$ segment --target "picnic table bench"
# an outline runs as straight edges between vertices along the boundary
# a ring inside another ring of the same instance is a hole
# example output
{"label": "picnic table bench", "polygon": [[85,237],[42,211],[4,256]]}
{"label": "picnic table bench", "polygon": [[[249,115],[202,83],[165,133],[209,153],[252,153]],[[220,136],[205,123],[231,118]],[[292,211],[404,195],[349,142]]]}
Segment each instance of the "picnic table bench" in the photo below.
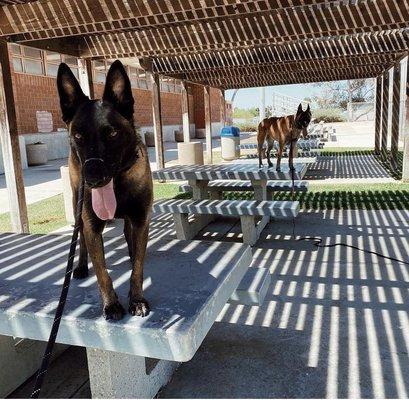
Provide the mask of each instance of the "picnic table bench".
{"label": "picnic table bench", "polygon": [[[232,215],[240,217],[243,231],[243,242],[253,246],[272,216],[281,216],[294,217],[298,214],[299,208],[298,202],[277,202],[267,201],[267,182],[273,180],[290,180],[292,175],[288,166],[283,166],[282,171],[278,172],[272,168],[260,168],[256,165],[250,164],[234,164],[220,165],[202,165],[174,166],[152,172],[154,179],[163,180],[187,180],[189,185],[192,189],[193,200],[189,200],[181,203],[175,201],[155,202],[153,207],[155,211],[172,213],[174,218],[177,237],[181,239],[189,239],[193,237],[214,219],[215,215]],[[255,201],[225,201],[213,198],[208,202],[210,182],[216,180],[244,180],[249,181],[254,192]],[[296,180],[302,179],[307,169],[307,165],[296,163],[294,174]],[[189,219],[190,212],[197,215],[192,223]]]}
{"label": "picnic table bench", "polygon": [[[57,338],[57,343],[86,347],[92,395],[99,398],[112,398],[153,397],[163,385],[167,383],[177,365],[192,358],[229,298],[236,302],[241,298],[236,290],[249,268],[251,261],[251,251],[247,245],[236,243],[185,241],[153,238],[149,241],[144,273],[144,292],[151,305],[151,313],[144,318],[127,315],[119,322],[108,322],[103,317],[100,297],[93,268],[88,279],[72,281],[63,318]],[[0,252],[2,259],[0,270],[0,335],[47,341],[63,280],[70,238],[65,236],[0,234]],[[122,304],[126,305],[131,270],[125,240],[121,237],[106,240],[105,254],[115,289]],[[253,273],[259,286],[263,286],[260,273]],[[38,366],[40,358],[33,365]],[[251,297],[254,293],[246,294]]]}
{"label": "picnic table bench", "polygon": [[[236,180],[216,180],[209,182],[208,187],[209,192],[215,194],[214,198],[221,198],[221,194],[226,191],[243,192],[254,191],[250,181]],[[266,189],[267,193],[267,200],[272,200],[273,193],[284,191],[291,191],[293,187],[292,181],[267,181]],[[294,181],[294,190],[298,192],[304,192],[308,191],[309,184],[308,181]],[[188,193],[192,192],[192,186],[185,184],[179,187],[179,191],[183,193]]]}

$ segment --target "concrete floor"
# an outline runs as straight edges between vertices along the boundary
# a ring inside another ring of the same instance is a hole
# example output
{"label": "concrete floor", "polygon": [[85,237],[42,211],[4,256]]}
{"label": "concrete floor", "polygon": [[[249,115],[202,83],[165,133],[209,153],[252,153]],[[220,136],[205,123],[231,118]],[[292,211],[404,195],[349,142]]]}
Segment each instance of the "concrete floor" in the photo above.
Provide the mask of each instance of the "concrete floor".
{"label": "concrete floor", "polygon": [[[325,244],[346,243],[408,261],[409,257],[409,211],[328,210],[324,211],[302,212],[295,221],[294,234],[292,221],[284,220],[270,223],[254,249],[252,268],[268,267],[272,275],[272,283],[264,304],[259,307],[227,304],[192,360],[181,365],[170,382],[159,394],[161,398],[407,398],[409,390],[409,269],[408,265],[345,247],[316,248],[311,242],[296,240],[304,236],[319,236]],[[81,360],[81,374],[75,376],[76,385],[51,370],[50,391],[43,392],[44,397],[64,397],[85,398],[90,395],[85,368]],[[197,238],[208,240],[241,241],[240,229],[236,220],[223,219],[209,225]],[[153,239],[174,235],[172,221],[169,215],[155,215],[149,236]],[[83,349],[72,348],[66,357],[84,359]],[[120,231],[120,226],[111,225],[106,237],[116,237]],[[32,385],[20,388],[17,398],[27,396]],[[57,386],[59,379],[66,383]],[[56,363],[57,372],[62,367]]]}
{"label": "concrete floor", "polygon": [[[270,224],[254,253],[253,267],[269,267],[272,274],[272,284],[263,306],[257,307],[227,305],[192,361],[180,366],[170,383],[159,393],[161,398],[395,398],[407,398],[409,387],[409,325],[408,312],[409,266],[344,247],[318,249],[307,242],[291,240],[292,224],[286,221]],[[295,234],[321,237],[325,243],[344,242],[409,261],[409,211],[346,211],[303,213],[296,219]]]}
{"label": "concrete floor", "polygon": [[[27,204],[31,204],[59,194],[63,192],[60,171],[60,167],[67,164],[67,159],[50,160],[46,165],[30,167],[23,171],[26,198]],[[0,214],[9,211],[9,202],[5,176],[4,174],[0,174]],[[177,161],[177,143],[171,142],[165,142],[165,162],[171,165]],[[155,148],[148,148],[149,158],[152,170],[157,170],[156,163]],[[220,151],[220,139],[215,139],[213,144],[215,151]]]}

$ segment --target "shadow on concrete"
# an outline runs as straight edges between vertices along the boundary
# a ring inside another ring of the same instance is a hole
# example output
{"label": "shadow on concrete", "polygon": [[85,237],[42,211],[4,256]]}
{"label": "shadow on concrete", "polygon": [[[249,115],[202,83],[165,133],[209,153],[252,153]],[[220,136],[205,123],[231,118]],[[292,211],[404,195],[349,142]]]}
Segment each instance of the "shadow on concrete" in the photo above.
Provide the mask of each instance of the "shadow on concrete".
{"label": "shadow on concrete", "polygon": [[[273,278],[266,300],[261,307],[227,304],[193,360],[181,366],[170,383],[159,396],[163,398],[183,397],[205,398],[264,398],[406,398],[409,390],[409,328],[408,309],[409,266],[343,247],[318,249],[309,244],[292,239],[292,226],[287,220],[270,224],[254,252],[252,267],[269,267]],[[295,228],[296,239],[305,235],[320,236],[325,243],[344,242],[379,251],[403,260],[409,260],[408,229],[409,212],[405,211],[357,211],[303,213]]]}
{"label": "shadow on concrete", "polygon": [[319,156],[316,162],[311,164],[304,178],[308,180],[320,180],[332,178],[354,179],[359,178],[390,178],[390,174],[373,155],[358,155],[354,156],[344,155],[335,155],[331,156]]}

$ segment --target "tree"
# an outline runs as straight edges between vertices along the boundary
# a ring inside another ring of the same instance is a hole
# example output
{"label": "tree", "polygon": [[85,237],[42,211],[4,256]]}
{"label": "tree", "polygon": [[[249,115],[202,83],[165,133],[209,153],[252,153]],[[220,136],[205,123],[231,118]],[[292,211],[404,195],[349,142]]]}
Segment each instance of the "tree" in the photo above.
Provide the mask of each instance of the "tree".
{"label": "tree", "polygon": [[323,89],[320,95],[314,97],[313,99],[320,108],[339,107],[347,110],[347,104],[355,102],[366,102],[373,101],[374,95],[374,79],[359,79],[353,80],[318,83],[314,85]]}

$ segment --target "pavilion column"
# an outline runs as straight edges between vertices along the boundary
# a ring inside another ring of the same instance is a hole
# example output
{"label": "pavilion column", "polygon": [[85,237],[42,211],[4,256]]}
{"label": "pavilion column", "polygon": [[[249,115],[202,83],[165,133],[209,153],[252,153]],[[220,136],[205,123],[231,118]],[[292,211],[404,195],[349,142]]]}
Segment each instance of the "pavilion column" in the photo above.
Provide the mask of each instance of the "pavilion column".
{"label": "pavilion column", "polygon": [[388,127],[389,93],[389,70],[384,72],[382,82],[383,82],[382,109],[382,125],[381,148],[381,154],[382,158],[387,159],[387,145]]}
{"label": "pavilion column", "polygon": [[381,123],[382,113],[382,79],[383,79],[382,75],[379,75],[376,79],[376,97],[375,120],[375,154],[380,154],[381,136],[382,127]]}
{"label": "pavilion column", "polygon": [[89,59],[78,59],[79,77],[79,81],[81,88],[85,95],[92,99],[95,97],[94,89],[93,84],[92,65],[92,61]]}
{"label": "pavilion column", "polygon": [[407,66],[406,89],[405,113],[404,130],[404,141],[403,158],[402,181],[405,182],[409,182],[409,56],[407,62]]}
{"label": "pavilion column", "polygon": [[153,124],[154,133],[155,147],[156,163],[157,169],[162,169],[165,167],[164,152],[163,137],[162,124],[161,109],[160,86],[160,82],[159,75],[151,72],[152,90],[152,102]]}
{"label": "pavilion column", "polygon": [[221,102],[220,106],[220,110],[221,116],[220,121],[223,128],[226,124],[226,106],[225,95],[225,91],[221,89],[220,92],[220,102]]}
{"label": "pavilion column", "polygon": [[13,91],[11,70],[7,42],[0,41],[0,61],[1,65],[0,72],[0,137],[7,188],[9,199],[11,224],[13,232],[22,233],[29,233],[29,227],[22,169],[17,126],[17,121]]}
{"label": "pavilion column", "polygon": [[188,89],[188,85],[186,81],[182,81],[182,113],[183,133],[184,143],[189,143],[190,141],[190,129],[189,108]]}
{"label": "pavilion column", "polygon": [[390,159],[391,167],[394,171],[398,168],[398,149],[400,125],[400,94],[401,72],[400,64],[399,62],[394,65],[393,73],[392,110],[391,144]]}
{"label": "pavilion column", "polygon": [[85,61],[87,74],[89,91],[90,93],[90,99],[94,99],[95,98],[95,94],[93,76],[93,71],[92,60],[90,59],[86,59]]}
{"label": "pavilion column", "polygon": [[205,120],[205,126],[206,148],[206,156],[205,163],[212,164],[212,139],[211,116],[211,109],[210,90],[210,86],[204,86],[204,98]]}

